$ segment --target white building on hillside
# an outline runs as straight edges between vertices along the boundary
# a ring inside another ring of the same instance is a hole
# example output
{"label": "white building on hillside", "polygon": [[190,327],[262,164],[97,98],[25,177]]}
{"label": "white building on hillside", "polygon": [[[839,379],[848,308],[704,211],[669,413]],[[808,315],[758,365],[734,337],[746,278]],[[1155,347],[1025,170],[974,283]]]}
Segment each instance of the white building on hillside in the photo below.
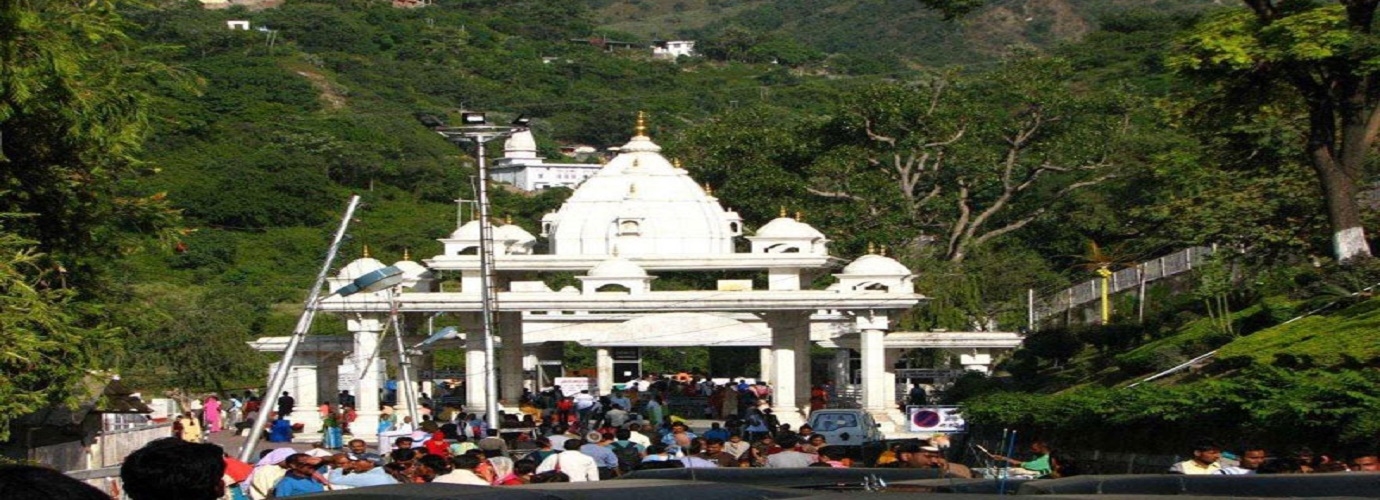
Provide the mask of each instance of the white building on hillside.
{"label": "white building on hillside", "polygon": [[658,58],[675,59],[681,56],[695,56],[694,47],[696,42],[692,40],[672,40],[670,41],[655,41],[653,47],[653,55]]}
{"label": "white building on hillside", "polygon": [[548,163],[538,155],[535,141],[530,129],[512,135],[505,143],[503,157],[495,160],[489,170],[491,180],[508,183],[525,191],[535,191],[555,187],[574,187],[600,170],[600,164],[567,163]]}

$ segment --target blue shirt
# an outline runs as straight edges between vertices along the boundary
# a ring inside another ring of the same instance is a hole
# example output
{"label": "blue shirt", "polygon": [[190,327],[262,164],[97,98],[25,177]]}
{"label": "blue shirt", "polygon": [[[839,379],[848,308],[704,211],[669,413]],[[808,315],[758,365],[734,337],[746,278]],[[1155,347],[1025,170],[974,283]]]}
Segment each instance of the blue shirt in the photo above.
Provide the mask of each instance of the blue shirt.
{"label": "blue shirt", "polygon": [[618,458],[610,448],[596,444],[584,444],[580,447],[579,452],[589,456],[594,459],[597,467],[602,468],[614,468],[618,466]]}
{"label": "blue shirt", "polygon": [[730,436],[730,434],[728,430],[721,428],[716,429],[711,429],[704,432],[703,437],[707,439],[717,439],[726,442]]}
{"label": "blue shirt", "polygon": [[274,497],[284,497],[309,494],[311,493],[324,492],[324,485],[316,481],[311,477],[298,477],[290,474],[283,477],[277,484],[274,489]]}
{"label": "blue shirt", "polygon": [[371,469],[367,472],[362,473],[342,474],[342,471],[338,469],[332,471],[327,479],[334,485],[358,487],[364,487],[397,484],[397,481],[386,472],[386,470],[380,467]]}

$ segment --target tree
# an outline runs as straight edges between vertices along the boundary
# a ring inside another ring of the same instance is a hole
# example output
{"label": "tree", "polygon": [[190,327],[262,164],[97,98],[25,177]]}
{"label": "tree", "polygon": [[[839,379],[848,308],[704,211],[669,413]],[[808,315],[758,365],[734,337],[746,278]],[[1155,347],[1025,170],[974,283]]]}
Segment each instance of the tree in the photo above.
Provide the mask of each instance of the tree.
{"label": "tree", "polygon": [[[1238,119],[1245,121],[1291,108],[1303,113],[1302,151],[1312,167],[1326,203],[1331,231],[1333,252],[1339,261],[1372,256],[1362,223],[1357,194],[1367,178],[1366,159],[1380,129],[1380,43],[1374,31],[1375,14],[1380,0],[1338,0],[1334,2],[1307,2],[1280,0],[1241,0],[1246,9],[1226,11],[1205,21],[1180,41],[1181,49],[1170,61],[1182,74],[1201,80],[1221,99],[1237,104]],[[959,17],[983,6],[988,0],[920,0],[921,5],[942,11],[947,18]]]}
{"label": "tree", "polygon": [[[1020,229],[1051,212],[1071,192],[1099,184],[1116,175],[1111,159],[1128,127],[1129,103],[1117,96],[1080,94],[1069,86],[1070,69],[1065,61],[1052,58],[1020,57],[1006,61],[1000,69],[966,78],[944,76],[916,85],[884,84],[853,95],[842,104],[834,134],[844,140],[816,163],[810,192],[820,197],[856,202],[875,214],[885,211],[886,199],[899,197],[912,225],[904,240],[911,253],[936,243],[943,259],[959,263],[976,247]],[[887,178],[889,186],[878,186],[877,177]]]}
{"label": "tree", "polygon": [[76,403],[75,387],[98,365],[97,352],[110,350],[114,345],[114,330],[105,326],[85,327],[89,307],[73,301],[75,291],[46,286],[52,273],[41,268],[42,256],[32,249],[33,243],[0,228],[0,284],[0,373],[0,440],[8,439],[10,422],[16,418],[53,405]]}
{"label": "tree", "polygon": [[1207,20],[1179,41],[1183,49],[1170,63],[1184,74],[1205,81],[1218,99],[1235,105],[1244,121],[1286,109],[1298,109],[1303,115],[1302,149],[1315,174],[1328,209],[1334,255],[1340,261],[1371,256],[1357,199],[1360,186],[1367,182],[1366,161],[1380,127],[1380,68],[1374,63],[1380,59],[1380,46],[1372,28],[1378,1],[1280,2],[1269,0],[1244,0],[1249,10],[1233,10]]}
{"label": "tree", "polygon": [[139,89],[143,79],[160,77],[173,83],[181,80],[165,67],[142,59],[126,35],[114,1],[98,0],[84,3],[0,0],[0,187],[0,212],[18,215],[8,222],[8,229],[33,241],[53,268],[66,270],[74,281],[85,281],[99,275],[100,266],[85,264],[96,259],[114,256],[129,248],[134,238],[155,234],[170,238],[177,219],[161,195],[138,194],[128,187],[128,180],[153,173],[154,169],[134,158],[148,132],[147,94]]}

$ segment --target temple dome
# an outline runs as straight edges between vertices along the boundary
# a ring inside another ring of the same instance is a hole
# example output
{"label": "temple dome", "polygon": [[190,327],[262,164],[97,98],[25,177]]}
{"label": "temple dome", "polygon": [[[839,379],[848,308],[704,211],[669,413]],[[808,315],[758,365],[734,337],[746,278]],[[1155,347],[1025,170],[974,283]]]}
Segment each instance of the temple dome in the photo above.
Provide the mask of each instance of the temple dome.
{"label": "temple dome", "polygon": [[614,257],[598,264],[589,270],[586,276],[593,278],[640,278],[649,276],[643,268],[628,260],[620,257]]}
{"label": "temple dome", "polygon": [[477,242],[480,238],[480,224],[477,219],[467,222],[450,234],[449,239],[471,241]]}
{"label": "temple dome", "polygon": [[511,159],[533,159],[537,158],[537,145],[531,130],[522,130],[512,134],[505,142],[504,147],[504,157]]}
{"label": "temple dome", "polygon": [[741,218],[725,209],[682,169],[661,155],[660,148],[639,128],[639,133],[620,149],[620,153],[580,185],[556,213],[542,217],[543,234],[550,238],[551,253],[558,255],[613,255],[614,247],[625,257],[668,255],[710,255],[734,253],[734,237],[741,233]]}
{"label": "temple dome", "polygon": [[512,241],[522,243],[535,241],[536,237],[518,225],[509,223],[498,226],[494,230],[494,236],[497,241]]}
{"label": "temple dome", "polygon": [[755,232],[754,235],[758,237],[773,238],[797,238],[806,239],[825,238],[824,234],[807,224],[788,217],[780,217],[770,221]]}
{"label": "temple dome", "polygon": [[341,269],[336,277],[352,280],[379,269],[386,267],[383,263],[371,257],[362,257],[351,262]]}
{"label": "temple dome", "polygon": [[860,257],[844,267],[839,276],[909,276],[913,273],[899,262],[891,258],[874,254],[868,254]]}

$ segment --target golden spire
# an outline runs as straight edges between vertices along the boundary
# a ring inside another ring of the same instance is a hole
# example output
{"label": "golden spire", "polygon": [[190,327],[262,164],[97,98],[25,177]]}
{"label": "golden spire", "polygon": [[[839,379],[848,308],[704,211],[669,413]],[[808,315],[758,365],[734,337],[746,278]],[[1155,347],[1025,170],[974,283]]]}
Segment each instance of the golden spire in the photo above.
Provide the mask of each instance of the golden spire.
{"label": "golden spire", "polygon": [[675,168],[681,168],[681,162],[679,158],[675,158],[672,163]]}
{"label": "golden spire", "polygon": [[779,212],[779,217],[782,218],[787,217],[787,212],[785,207],[781,205]]}
{"label": "golden spire", "polygon": [[645,112],[639,110],[637,117],[635,132],[635,136],[646,137],[646,132],[647,130],[645,120]]}
{"label": "golden spire", "polygon": [[403,256],[403,260],[405,261],[409,261],[410,259],[410,249],[406,247],[404,249]]}
{"label": "golden spire", "polygon": [[512,219],[511,214],[507,214],[506,216],[505,214],[505,224],[507,225],[511,225],[512,223]]}
{"label": "golden spire", "polygon": [[629,189],[629,195],[635,195],[637,192],[637,187],[635,183],[631,183]]}
{"label": "golden spire", "polygon": [[713,196],[713,190],[712,186],[708,183],[705,183],[703,186],[705,191],[708,196]]}
{"label": "golden spire", "polygon": [[888,248],[886,245],[881,245],[880,248],[880,255],[884,257],[886,257]]}
{"label": "golden spire", "polygon": [[876,248],[874,243],[870,242],[869,243],[867,249],[867,253],[870,254],[875,254],[876,252]]}
{"label": "golden spire", "polygon": [[369,258],[370,256],[369,246],[366,244],[364,245],[363,246],[362,253],[364,258]]}
{"label": "golden spire", "polygon": [[801,221],[803,217],[803,212],[801,211],[796,211],[795,214],[795,220],[797,221]]}

